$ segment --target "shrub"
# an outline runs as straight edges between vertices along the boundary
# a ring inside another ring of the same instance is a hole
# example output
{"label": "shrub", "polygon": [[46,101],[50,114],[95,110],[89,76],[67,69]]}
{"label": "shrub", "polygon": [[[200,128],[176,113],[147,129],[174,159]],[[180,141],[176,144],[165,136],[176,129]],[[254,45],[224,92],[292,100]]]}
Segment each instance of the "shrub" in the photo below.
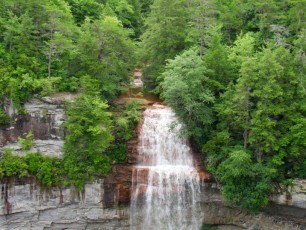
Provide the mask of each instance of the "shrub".
{"label": "shrub", "polygon": [[33,134],[31,130],[26,136],[26,138],[24,139],[20,137],[18,137],[18,142],[21,146],[22,150],[27,151],[31,149],[33,145]]}
{"label": "shrub", "polygon": [[10,120],[10,118],[1,108],[0,111],[0,125],[5,125],[9,124]]}

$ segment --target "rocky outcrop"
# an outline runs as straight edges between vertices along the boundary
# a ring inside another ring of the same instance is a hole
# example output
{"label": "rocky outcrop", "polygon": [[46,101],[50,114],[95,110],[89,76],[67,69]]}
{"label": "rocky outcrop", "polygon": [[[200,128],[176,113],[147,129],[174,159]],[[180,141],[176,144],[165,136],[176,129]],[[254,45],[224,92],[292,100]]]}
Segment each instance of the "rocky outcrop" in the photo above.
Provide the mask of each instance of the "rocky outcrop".
{"label": "rocky outcrop", "polygon": [[274,202],[270,202],[270,204],[260,212],[256,214],[250,213],[235,206],[229,205],[224,201],[220,193],[220,191],[216,183],[212,182],[204,183],[204,187],[202,187],[202,191],[201,204],[204,217],[204,224],[217,225],[222,229],[226,230],[235,229],[264,230],[268,229],[279,230],[301,230],[306,228],[306,209],[300,208],[296,206],[289,206]]}
{"label": "rocky outcrop", "polygon": [[65,103],[68,100],[72,100],[77,95],[71,94],[65,94],[58,94],[48,97],[35,97],[23,105],[26,113],[21,115],[16,113],[16,111],[11,103],[6,103],[6,111],[11,117],[12,122],[10,126],[2,127],[0,130],[0,153],[3,152],[4,148],[11,148],[15,150],[17,154],[24,154],[17,142],[19,137],[25,137],[26,134],[32,131],[34,138],[33,148],[30,152],[36,152],[38,151],[45,155],[55,156],[60,157],[62,154],[63,139],[65,135],[65,130],[62,123],[66,120]]}
{"label": "rocky outcrop", "polygon": [[128,206],[130,204],[132,181],[132,175],[133,165],[137,164],[138,158],[138,148],[137,150],[138,142],[138,135],[140,130],[141,124],[139,124],[137,128],[137,135],[133,138],[127,143],[127,158],[125,164],[119,164],[113,165],[109,174],[105,179],[104,186],[105,193],[104,194],[104,207],[124,206]]}
{"label": "rocky outcrop", "polygon": [[252,214],[242,210],[236,207],[228,206],[221,202],[211,202],[202,204],[204,216],[204,224],[220,226],[218,229],[228,230],[232,229],[239,230],[237,229],[260,230],[301,230],[305,228],[305,225],[280,217],[276,215],[269,215],[266,213]]}
{"label": "rocky outcrop", "polygon": [[[8,190],[9,199],[11,204],[11,211],[7,213],[3,204],[3,196],[1,196],[0,203],[0,230],[9,229],[72,229],[107,229],[115,229],[124,230],[129,229],[129,206],[117,203],[108,208],[104,205],[111,194],[117,196],[112,190],[120,191],[119,187],[112,187],[108,192],[102,179],[86,185],[83,193],[77,192],[73,187],[45,189],[36,184],[35,181],[28,181],[24,184],[20,181],[15,181],[15,184],[10,186]],[[285,229],[292,230],[301,230],[306,226],[303,223],[305,212],[301,209],[296,209],[287,210],[287,215],[279,215],[286,214],[284,207],[278,205],[272,204],[263,212],[256,215],[251,214],[236,207],[227,205],[223,202],[216,184],[212,183],[203,183],[202,190],[201,205],[205,224],[218,225],[220,229],[228,230],[233,229],[266,230],[266,229],[281,230]],[[118,199],[124,199],[118,194]],[[296,219],[292,217],[293,215],[300,218]],[[288,214],[292,215],[289,219]],[[0,185],[3,191],[3,185]]]}
{"label": "rocky outcrop", "polygon": [[[304,209],[306,209],[306,180],[299,180],[297,179],[292,182],[292,185],[287,187],[283,186],[279,187],[270,198],[270,200],[274,202],[275,203],[288,206],[297,207]],[[305,218],[306,220],[306,215]]]}
{"label": "rocky outcrop", "polygon": [[[115,164],[106,178],[87,184],[83,193],[78,192],[72,187],[46,189],[40,186],[31,178],[19,179],[7,184],[0,184],[1,191],[0,204],[0,230],[9,229],[117,229],[129,229],[129,207],[132,183],[132,174],[133,166],[139,159],[137,147],[139,139],[136,137],[129,141],[127,159],[126,164]],[[194,154],[195,162],[202,180],[202,193],[201,202],[204,218],[204,223],[216,225],[221,229],[305,229],[306,211],[306,181],[295,180],[292,186],[286,189],[281,187],[271,198],[271,204],[259,214],[254,215],[232,206],[226,205],[222,199],[217,184],[213,182],[211,176],[204,171],[200,154]],[[12,125],[0,129],[0,153],[6,147],[12,147],[17,154],[24,154],[16,140],[20,136],[22,137],[31,130],[35,138],[32,152],[38,151],[43,154],[60,157],[62,153],[63,139],[66,134],[62,124],[66,118],[65,109],[65,100],[73,100],[75,95],[67,94],[61,94],[43,98],[34,98],[24,105],[27,111],[26,115],[17,115],[13,108],[8,103],[7,110],[11,115],[13,119]],[[152,104],[152,100],[146,100],[146,106]],[[129,99],[121,98],[122,103]]]}
{"label": "rocky outcrop", "polygon": [[[0,229],[60,229],[64,228],[77,229],[128,229],[128,218],[127,209],[130,199],[130,195],[132,166],[137,160],[137,136],[128,142],[128,153],[127,164],[117,164],[112,167],[111,172],[108,177],[93,184],[87,184],[83,193],[79,193],[72,187],[46,189],[42,187],[30,178],[15,179],[10,181],[9,183],[1,184],[2,194],[0,201]],[[25,104],[24,107],[27,113],[23,115],[18,115],[10,103],[7,103],[7,111],[10,115],[13,121],[11,125],[0,129],[0,153],[6,148],[12,148],[15,154],[21,155],[25,154],[18,142],[18,137],[24,137],[28,132],[32,131],[34,138],[33,146],[30,152],[39,152],[45,155],[61,157],[65,134],[65,130],[62,123],[66,120],[65,105],[65,101],[74,99],[75,95],[71,94],[58,94],[50,97],[39,98],[35,97]]]}
{"label": "rocky outcrop", "polygon": [[[73,187],[65,188],[59,188],[45,189],[41,187],[34,182],[30,183],[11,186],[8,190],[9,199],[11,207],[9,214],[4,206],[3,196],[1,196],[0,203],[0,230],[9,229],[31,229],[35,230],[52,229],[72,229],[76,230],[91,229],[129,229],[127,208],[119,208],[105,209],[102,202],[104,194],[103,183],[103,179],[90,184],[86,184],[85,189],[82,193],[76,191]],[[5,185],[0,185],[3,191]]]}

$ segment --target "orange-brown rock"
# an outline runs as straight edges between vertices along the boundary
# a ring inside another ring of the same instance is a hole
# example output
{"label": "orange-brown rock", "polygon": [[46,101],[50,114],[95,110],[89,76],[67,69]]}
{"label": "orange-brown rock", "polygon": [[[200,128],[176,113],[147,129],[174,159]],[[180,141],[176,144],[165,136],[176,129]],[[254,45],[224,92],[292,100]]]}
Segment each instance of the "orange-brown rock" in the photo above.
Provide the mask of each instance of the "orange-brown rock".
{"label": "orange-brown rock", "polygon": [[[131,195],[132,190],[134,189],[132,183],[133,180],[138,183],[142,183],[140,194],[144,194],[146,190],[147,186],[146,186],[148,174],[148,169],[142,169],[137,171],[138,175],[133,178],[133,167],[137,165],[140,161],[144,163],[149,159],[146,159],[142,156],[138,154],[138,137],[140,134],[142,123],[140,123],[137,128],[136,132],[136,136],[128,142],[127,147],[127,153],[126,162],[123,164],[115,164],[113,165],[109,174],[105,179],[104,184],[104,207],[111,207],[121,205],[126,205],[130,203]],[[127,95],[124,95],[115,101],[114,102],[119,107],[124,105],[127,101],[132,100],[137,100],[143,103],[142,110],[151,107],[155,103],[163,104],[159,99],[147,97],[137,96],[132,97],[132,93]],[[194,164],[200,176],[201,181],[210,180],[211,176],[207,172],[203,170],[203,165],[202,160],[199,154],[194,154]],[[141,77],[141,69],[136,69],[135,72],[134,77]]]}
{"label": "orange-brown rock", "polygon": [[[140,134],[141,124],[137,128],[137,136],[132,139],[128,142],[127,149],[127,159],[125,164],[117,164],[113,165],[111,171],[107,177],[104,182],[104,207],[110,207],[124,205],[128,205],[130,202],[132,191],[134,189],[132,185],[132,181],[142,183],[141,190],[139,191],[139,195],[144,194],[146,190],[147,186],[146,185],[148,173],[148,169],[144,168],[140,170],[138,168],[138,175],[134,176],[136,178],[133,178],[133,169],[139,161],[142,161],[141,156],[138,155],[138,135]],[[200,177],[201,181],[211,181],[211,176],[208,172],[204,170],[203,164],[201,159],[198,155],[194,153],[195,158],[194,164]]]}

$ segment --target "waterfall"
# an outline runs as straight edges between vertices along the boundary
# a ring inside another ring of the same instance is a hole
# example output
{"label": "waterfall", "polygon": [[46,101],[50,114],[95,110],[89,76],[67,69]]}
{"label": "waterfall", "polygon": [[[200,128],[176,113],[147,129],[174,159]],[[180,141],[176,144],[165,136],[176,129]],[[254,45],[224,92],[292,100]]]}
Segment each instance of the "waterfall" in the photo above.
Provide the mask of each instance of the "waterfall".
{"label": "waterfall", "polygon": [[186,139],[180,136],[180,132],[183,126],[177,122],[175,115],[169,107],[159,105],[155,105],[144,112],[144,120],[139,138],[138,152],[139,152],[139,164],[133,168],[132,189],[130,223],[131,229],[136,230],[150,229],[159,230],[196,230],[200,229],[202,221],[201,213],[199,209],[200,183],[200,178],[194,165],[191,150]]}

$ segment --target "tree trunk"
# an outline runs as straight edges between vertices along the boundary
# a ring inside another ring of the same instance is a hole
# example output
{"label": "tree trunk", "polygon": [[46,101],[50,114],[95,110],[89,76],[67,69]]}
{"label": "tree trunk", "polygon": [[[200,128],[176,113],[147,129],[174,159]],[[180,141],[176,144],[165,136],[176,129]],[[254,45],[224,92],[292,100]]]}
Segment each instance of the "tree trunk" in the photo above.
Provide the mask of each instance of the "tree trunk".
{"label": "tree trunk", "polygon": [[52,43],[50,43],[49,51],[48,58],[48,79],[50,79],[51,75],[51,71],[52,57]]}
{"label": "tree trunk", "polygon": [[[244,106],[246,115],[245,120],[245,124],[247,127],[250,121],[250,90],[251,90],[248,86],[246,90],[247,91],[246,94],[244,104],[245,102]],[[246,126],[244,129],[243,135],[244,143],[244,148],[247,148],[249,135],[249,130]]]}
{"label": "tree trunk", "polygon": [[50,79],[51,75],[51,70],[52,58],[52,54],[53,46],[52,48],[53,44],[52,42],[53,38],[53,31],[51,31],[50,40],[49,50],[48,57],[48,79]]}

